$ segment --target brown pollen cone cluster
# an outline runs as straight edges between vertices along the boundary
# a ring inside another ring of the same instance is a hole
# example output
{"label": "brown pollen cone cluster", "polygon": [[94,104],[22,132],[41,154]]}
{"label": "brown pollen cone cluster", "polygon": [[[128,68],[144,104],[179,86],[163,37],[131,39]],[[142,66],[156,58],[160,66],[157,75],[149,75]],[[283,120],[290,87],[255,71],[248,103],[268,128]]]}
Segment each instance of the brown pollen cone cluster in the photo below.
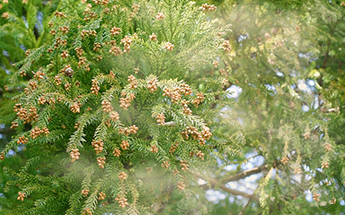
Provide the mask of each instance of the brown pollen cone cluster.
{"label": "brown pollen cone cluster", "polygon": [[68,51],[63,51],[61,55],[62,58],[64,59],[68,57],[69,56]]}
{"label": "brown pollen cone cluster", "polygon": [[124,52],[130,52],[130,46],[132,42],[133,41],[129,38],[131,37],[126,36],[121,40],[120,44],[123,44],[124,46]]}
{"label": "brown pollen cone cluster", "polygon": [[79,154],[79,149],[72,149],[70,153],[70,157],[72,158],[72,162],[73,162],[78,159],[79,159],[80,153]]}
{"label": "brown pollen cone cluster", "polygon": [[316,201],[320,201],[319,197],[320,195],[321,194],[313,193],[313,200]]}
{"label": "brown pollen cone cluster", "polygon": [[104,167],[103,163],[104,165],[105,163],[105,159],[107,158],[103,157],[99,157],[97,158],[98,166],[103,169]]}
{"label": "brown pollen cone cluster", "polygon": [[127,140],[122,140],[121,147],[123,150],[127,150],[129,146],[129,144]]}
{"label": "brown pollen cone cluster", "polygon": [[127,179],[127,174],[124,172],[120,172],[118,178],[122,181]]}
{"label": "brown pollen cone cluster", "polygon": [[115,197],[115,202],[116,200],[119,204],[121,208],[125,208],[128,204],[129,205],[126,198],[122,197],[119,195],[118,195],[116,199]]}
{"label": "brown pollen cone cluster", "polygon": [[137,82],[136,78],[132,75],[131,75],[129,76],[128,77],[128,82],[130,82],[130,87],[128,88],[132,89],[136,89],[137,87],[138,82]]}
{"label": "brown pollen cone cluster", "polygon": [[25,193],[18,192],[18,196],[17,200],[19,200],[24,201],[25,195],[26,197]]}
{"label": "brown pollen cone cluster", "polygon": [[157,83],[157,79],[155,78],[154,78],[148,81],[148,87],[146,88],[150,89],[150,91],[151,93],[157,90],[157,85],[156,87]]}
{"label": "brown pollen cone cluster", "polygon": [[119,157],[121,155],[121,151],[119,149],[115,148],[113,152],[113,153],[115,157]]}
{"label": "brown pollen cone cluster", "polygon": [[78,68],[82,68],[85,64],[86,66],[86,57],[79,57]]}
{"label": "brown pollen cone cluster", "polygon": [[61,79],[59,76],[55,76],[54,79],[54,83],[58,86],[62,84]]}
{"label": "brown pollen cone cluster", "polygon": [[186,171],[189,170],[188,166],[190,166],[186,163],[188,162],[186,161],[181,160],[180,162],[180,166],[182,166],[182,171]]}
{"label": "brown pollen cone cluster", "polygon": [[73,105],[72,104],[70,108],[73,113],[80,113],[80,107],[78,103],[76,101]]}
{"label": "brown pollen cone cluster", "polygon": [[115,122],[119,120],[120,118],[119,119],[119,115],[116,111],[112,111],[114,112],[111,112],[110,117],[110,119],[114,121]]}
{"label": "brown pollen cone cluster", "polygon": [[14,112],[17,112],[17,116],[20,117],[18,118],[24,121],[24,123],[29,123],[33,121],[37,121],[35,120],[39,117],[37,113],[37,108],[33,106],[30,107],[29,111],[26,109],[21,107],[21,104],[16,104],[16,107],[14,108]]}
{"label": "brown pollen cone cluster", "polygon": [[204,153],[203,153],[200,151],[199,150],[196,154],[196,156],[200,159],[204,161]]}
{"label": "brown pollen cone cluster", "polygon": [[216,69],[219,65],[219,61],[213,61],[212,66],[213,64]]}
{"label": "brown pollen cone cluster", "polygon": [[150,151],[154,153],[157,153],[158,151],[158,149],[156,145],[151,145],[151,147]]}
{"label": "brown pollen cone cluster", "polygon": [[152,35],[149,36],[150,40],[153,41],[157,41],[157,37],[153,32]]}
{"label": "brown pollen cone cluster", "polygon": [[98,51],[100,50],[101,46],[101,44],[99,43],[94,43],[94,47],[93,50],[97,52]]}
{"label": "brown pollen cone cluster", "polygon": [[31,137],[34,139],[42,134],[46,134],[45,135],[49,134],[49,132],[48,128],[44,127],[42,130],[37,127],[33,128],[35,129],[32,129],[29,135]]}
{"label": "brown pollen cone cluster", "polygon": [[10,15],[9,17],[9,13],[5,12],[2,14],[2,17],[5,19],[9,19]]}
{"label": "brown pollen cone cluster", "polygon": [[176,104],[177,104],[178,101],[181,100],[182,95],[179,93],[179,89],[177,87],[174,91],[170,90],[172,89],[166,88],[162,91],[164,92],[163,96],[169,96],[167,97],[171,98],[172,102]]}
{"label": "brown pollen cone cluster", "polygon": [[325,148],[325,152],[331,151],[332,149],[332,145],[328,143],[323,147]]}
{"label": "brown pollen cone cluster", "polygon": [[185,185],[184,182],[178,182],[177,184],[177,188],[181,191],[185,189]]}
{"label": "brown pollen cone cluster", "polygon": [[92,82],[92,87],[91,88],[92,94],[94,94],[98,95],[98,92],[100,88],[98,85],[100,83],[96,80],[98,79],[93,79]]}
{"label": "brown pollen cone cluster", "polygon": [[36,71],[38,72],[34,73],[34,78],[37,78],[35,79],[40,80],[44,78],[45,73],[44,73],[40,71]]}
{"label": "brown pollen cone cluster", "polygon": [[171,155],[175,152],[177,147],[178,147],[178,143],[176,141],[176,144],[171,146],[169,150],[169,154]]}
{"label": "brown pollen cone cluster", "polygon": [[24,137],[26,136],[23,136],[19,137],[19,138],[17,142],[19,144],[26,144],[28,140],[29,139]]}
{"label": "brown pollen cone cluster", "polygon": [[168,161],[162,161],[164,162],[160,165],[163,167],[167,169],[168,169],[170,165]]}
{"label": "brown pollen cone cluster", "polygon": [[92,215],[91,209],[87,208],[88,209],[85,209],[82,215]]}
{"label": "brown pollen cone cluster", "polygon": [[24,70],[20,72],[20,76],[22,77],[26,76],[26,70],[25,72]]}
{"label": "brown pollen cone cluster", "polygon": [[83,40],[86,36],[91,36],[95,37],[97,34],[98,33],[94,30],[88,31],[90,30],[82,30],[81,35]]}
{"label": "brown pollen cone cluster", "polygon": [[114,27],[110,30],[111,36],[119,35],[120,31],[121,31],[121,29],[116,27]]}
{"label": "brown pollen cone cluster", "polygon": [[148,173],[154,172],[153,171],[152,167],[147,167],[145,169],[147,170],[147,174]]}
{"label": "brown pollen cone cluster", "polygon": [[98,200],[104,200],[106,198],[106,194],[102,192],[100,192],[99,195]]}
{"label": "brown pollen cone cluster", "polygon": [[326,161],[322,163],[322,169],[325,169],[329,168],[329,163]]}
{"label": "brown pollen cone cluster", "polygon": [[110,113],[113,109],[113,107],[112,107],[110,102],[105,100],[103,101],[102,102],[102,108],[104,112]]}
{"label": "brown pollen cone cluster", "polygon": [[217,8],[217,7],[213,5],[209,5],[205,3],[206,4],[202,4],[202,9],[204,12],[208,12],[208,11],[212,12],[216,10]]}
{"label": "brown pollen cone cluster", "polygon": [[140,8],[140,5],[134,4],[132,4],[134,5],[130,8],[133,9],[133,12],[130,13],[130,17],[134,17],[135,15],[136,14],[137,14]]}
{"label": "brown pollen cone cluster", "polygon": [[59,27],[59,31],[63,33],[63,34],[67,34],[69,31],[69,27],[65,26],[61,26],[63,27]]}
{"label": "brown pollen cone cluster", "polygon": [[124,129],[120,128],[119,129],[119,134],[128,136],[130,134],[136,134],[138,130],[138,126],[137,128],[134,124],[133,126],[122,128]]}
{"label": "brown pollen cone cluster", "polygon": [[172,172],[175,177],[177,174],[179,174],[179,171],[176,169],[175,168]]}
{"label": "brown pollen cone cluster", "polygon": [[187,126],[185,130],[181,132],[182,137],[188,140],[189,136],[190,133],[192,137],[192,138],[196,140],[199,140],[199,144],[203,145],[205,144],[205,140],[209,140],[212,135],[209,128],[205,126],[204,126],[202,131],[200,132],[198,132],[197,128],[196,128],[192,126]]}
{"label": "brown pollen cone cluster", "polygon": [[30,81],[29,84],[32,89],[33,90],[37,89],[37,83],[33,81]]}
{"label": "brown pollen cone cluster", "polygon": [[84,16],[84,21],[88,21],[92,19],[96,19],[98,16],[95,12],[91,11],[85,10],[83,14]]}
{"label": "brown pollen cone cluster", "polygon": [[66,15],[62,12],[57,11],[53,14],[57,17],[64,18],[66,18]]}
{"label": "brown pollen cone cluster", "polygon": [[[135,95],[134,94],[130,94],[125,98],[120,98],[120,107],[123,107],[125,111],[126,110],[127,110],[131,103],[131,102],[135,97]],[[125,94],[124,94],[125,96],[127,95]]]}
{"label": "brown pollen cone cluster", "polygon": [[69,91],[72,85],[71,83],[66,83],[65,86],[64,86],[66,91]]}
{"label": "brown pollen cone cluster", "polygon": [[11,122],[11,126],[10,129],[14,129],[18,127],[19,126],[17,122]]}
{"label": "brown pollen cone cluster", "polygon": [[89,192],[89,190],[85,189],[81,191],[81,193],[84,197],[88,196]]}
{"label": "brown pollen cone cluster", "polygon": [[288,162],[289,160],[286,156],[282,158],[281,161],[285,166]]}
{"label": "brown pollen cone cluster", "polygon": [[164,114],[159,114],[156,116],[157,122],[157,123],[161,123],[159,124],[164,125],[165,124],[165,120],[166,116],[165,118]]}
{"label": "brown pollen cone cluster", "polygon": [[156,17],[156,19],[160,21],[164,19],[165,17],[163,13],[158,13]]}
{"label": "brown pollen cone cluster", "polygon": [[83,51],[82,47],[79,47],[75,48],[75,50],[77,54],[78,57],[81,57],[83,55],[84,49]]}
{"label": "brown pollen cone cluster", "polygon": [[194,103],[197,107],[205,98],[202,92],[199,92],[197,95],[197,99],[196,97],[193,101],[193,105]]}
{"label": "brown pollen cone cluster", "polygon": [[173,51],[173,49],[174,45],[172,43],[168,42],[167,42],[164,47],[166,48],[164,49],[167,49],[169,51]]}
{"label": "brown pollen cone cluster", "polygon": [[98,154],[102,152],[103,150],[103,148],[104,144],[102,140],[99,140],[95,141],[97,140],[92,140],[92,143],[91,143],[94,148],[94,149],[96,152],[96,154]]}
{"label": "brown pollen cone cluster", "polygon": [[231,51],[231,46],[229,41],[227,40],[225,40],[222,45],[223,48],[227,53]]}
{"label": "brown pollen cone cluster", "polygon": [[109,49],[109,53],[110,53],[116,56],[120,56],[122,53],[121,49],[120,48],[116,46],[112,46],[110,50]]}

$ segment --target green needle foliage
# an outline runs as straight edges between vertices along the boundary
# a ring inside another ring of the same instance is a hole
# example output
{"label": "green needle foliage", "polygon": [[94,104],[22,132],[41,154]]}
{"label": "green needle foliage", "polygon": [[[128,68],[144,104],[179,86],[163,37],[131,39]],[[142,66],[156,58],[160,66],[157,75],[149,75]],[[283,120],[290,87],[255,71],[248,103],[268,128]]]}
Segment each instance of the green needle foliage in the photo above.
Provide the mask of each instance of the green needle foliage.
{"label": "green needle foliage", "polygon": [[[10,74],[17,70],[14,66],[13,63],[23,60],[25,57],[25,51],[29,49],[34,49],[45,43],[50,30],[46,24],[42,25],[46,21],[43,19],[48,19],[57,6],[56,1],[52,1],[44,4],[40,1],[6,1],[2,1],[0,5],[0,66],[0,122],[1,126],[0,131],[0,148],[3,149],[5,144],[10,140],[15,131],[10,129],[11,123],[15,118],[16,114],[12,111],[15,103],[11,98],[22,91],[24,83],[29,80],[32,76],[28,75],[17,84],[18,88],[9,87],[9,82]],[[25,146],[20,146],[20,150],[13,156],[9,156],[5,161],[0,164],[0,192],[2,196],[0,200],[1,213],[5,213],[12,208],[18,207],[19,201],[16,200],[18,189],[12,189],[8,192],[2,192],[6,182],[13,179],[13,178],[2,171],[4,166],[13,168],[17,172],[25,163],[26,159],[30,159],[30,153],[26,150]],[[31,129],[27,125],[26,130]],[[45,29],[49,29],[46,34]],[[29,170],[35,172],[33,168]]]}
{"label": "green needle foliage", "polygon": [[[217,6],[183,0],[145,1],[69,0],[47,4],[53,7],[38,6],[39,1],[10,3],[3,8],[8,11],[2,18],[0,49],[10,53],[1,55],[2,63],[10,75],[0,80],[9,90],[5,96],[13,101],[6,106],[6,124],[11,120],[14,134],[1,153],[5,185],[4,211],[10,214],[275,214],[300,214],[331,213],[340,214],[344,209],[343,203],[345,175],[343,132],[337,125],[344,125],[343,58],[343,18],[345,3],[335,2],[286,0],[278,1],[213,1]],[[221,190],[226,198],[215,204],[208,199],[205,190]],[[227,187],[228,182],[246,186],[245,192]],[[45,11],[40,27],[37,20],[38,11]],[[24,149],[28,156],[20,159],[13,153],[22,154]],[[231,89],[241,89],[241,94],[231,93]],[[25,20],[17,11],[25,10]],[[29,50],[25,54],[20,45]]]}
{"label": "green needle foliage", "polygon": [[[191,205],[186,203],[201,193],[202,189],[195,185],[194,173],[199,174],[199,168],[215,164],[217,155],[205,157],[224,144],[225,138],[212,139],[210,129],[218,125],[216,117],[223,106],[232,104],[222,87],[226,81],[222,76],[213,74],[209,63],[224,52],[221,46],[224,40],[217,36],[217,32],[201,8],[188,1],[142,2],[134,5],[120,2],[95,1],[90,4],[71,1],[65,1],[60,3],[55,15],[47,25],[51,26],[49,41],[53,43],[46,43],[36,49],[32,49],[24,60],[15,65],[19,68],[11,77],[12,87],[17,87],[23,78],[32,74],[32,79],[25,83],[24,92],[14,97],[17,118],[12,122],[18,133],[2,152],[4,156],[19,144],[25,143],[32,156],[18,172],[6,167],[5,171],[16,179],[7,183],[8,191],[13,186],[20,188],[18,200],[24,200],[22,205],[9,214],[64,214],[145,213],[161,211],[161,206],[176,188],[184,193],[180,210],[185,212],[198,208],[206,213],[206,207],[199,204]],[[37,170],[34,174],[27,172],[31,168]],[[32,126],[29,131],[24,130],[26,125]]]}

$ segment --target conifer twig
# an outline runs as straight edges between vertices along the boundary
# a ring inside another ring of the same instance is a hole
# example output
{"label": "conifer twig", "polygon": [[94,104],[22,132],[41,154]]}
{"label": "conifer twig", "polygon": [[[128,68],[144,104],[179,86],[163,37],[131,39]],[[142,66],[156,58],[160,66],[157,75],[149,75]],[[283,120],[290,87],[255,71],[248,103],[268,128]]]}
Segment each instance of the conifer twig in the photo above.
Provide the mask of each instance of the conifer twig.
{"label": "conifer twig", "polygon": [[[164,209],[168,203],[168,201],[166,202],[156,202],[152,205],[152,209],[157,213],[161,213],[165,210]],[[163,195],[170,196],[173,191],[174,191],[174,187],[173,184],[169,183],[169,184],[170,185],[166,186],[165,191],[161,196],[156,196],[156,199],[160,199]]]}
{"label": "conifer twig", "polygon": [[252,199],[253,198],[250,198],[247,203],[243,208],[239,214],[237,215],[243,215],[245,210],[246,210],[250,203],[251,203]]}
{"label": "conifer twig", "polygon": [[165,122],[163,125],[159,124],[157,125],[162,126],[171,126],[172,127],[176,125],[176,123],[174,122]]}
{"label": "conifer twig", "polygon": [[[254,199],[250,198],[247,203],[242,209],[241,212],[237,215],[243,215],[245,211],[248,207],[252,201]],[[254,194],[251,196],[255,196],[254,195],[259,186],[260,185],[258,185],[254,192]]]}

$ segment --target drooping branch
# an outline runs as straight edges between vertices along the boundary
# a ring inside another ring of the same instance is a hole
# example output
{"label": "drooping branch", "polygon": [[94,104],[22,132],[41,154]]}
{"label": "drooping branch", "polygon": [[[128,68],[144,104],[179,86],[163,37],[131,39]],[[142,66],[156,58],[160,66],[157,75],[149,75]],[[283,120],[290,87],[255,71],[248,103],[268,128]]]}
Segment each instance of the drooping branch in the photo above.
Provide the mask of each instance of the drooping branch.
{"label": "drooping branch", "polygon": [[237,174],[223,179],[219,181],[222,183],[227,183],[233,181],[237,181],[241,179],[243,179],[254,174],[256,174],[262,172],[262,171],[267,169],[267,165],[261,165],[263,166],[253,168],[253,169],[248,170],[241,172]]}
{"label": "drooping branch", "polygon": [[321,110],[321,112],[326,113],[339,113],[339,107],[335,108],[333,108],[327,109],[326,107],[322,107]]}
{"label": "drooping branch", "polygon": [[202,176],[203,175],[197,173],[193,173],[194,176],[198,178],[200,178],[206,181],[210,182],[211,186],[212,187],[216,187],[216,185],[219,185],[219,188],[226,192],[230,193],[234,195],[239,195],[248,198],[258,201],[259,201],[259,198],[257,196],[253,195],[243,192],[237,190],[231,189],[227,187],[223,184],[222,184],[218,181],[214,179],[206,179],[206,177]]}
{"label": "drooping branch", "polygon": [[[157,201],[152,205],[152,209],[157,213],[162,213],[169,202],[170,201]],[[172,183],[169,183],[165,188],[165,192],[161,195],[156,196],[156,199],[160,199],[165,195],[170,197],[173,191],[174,191],[174,187]],[[169,197],[168,199],[170,199]]]}
{"label": "drooping branch", "polygon": [[24,88],[22,87],[17,87],[19,88],[14,88],[7,90],[3,90],[5,89],[0,88],[0,95],[3,95],[5,92],[9,93],[13,93],[20,92],[24,91]]}
{"label": "drooping branch", "polygon": [[0,133],[3,134],[13,132],[15,131],[9,128],[10,127],[5,127],[0,129]]}

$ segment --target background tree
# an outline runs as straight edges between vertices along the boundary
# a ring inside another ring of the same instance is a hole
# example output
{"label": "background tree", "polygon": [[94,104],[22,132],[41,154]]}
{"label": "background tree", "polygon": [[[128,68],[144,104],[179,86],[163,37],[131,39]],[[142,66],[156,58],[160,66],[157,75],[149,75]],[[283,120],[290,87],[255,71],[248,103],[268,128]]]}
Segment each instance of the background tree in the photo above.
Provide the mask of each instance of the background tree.
{"label": "background tree", "polygon": [[[343,118],[339,113],[333,116],[325,113],[334,111],[334,104],[324,98],[333,95],[337,95],[324,84],[330,81],[325,76],[338,79],[336,74],[341,74],[341,60],[335,63],[336,71],[330,66],[323,70],[324,78],[315,68],[319,68],[328,60],[330,48],[325,52],[324,41],[333,41],[334,45],[340,47],[343,41],[335,36],[341,34],[342,16],[344,9],[340,2],[326,2],[322,1],[298,2],[282,1],[276,4],[263,1],[256,5],[252,5],[244,3],[237,5],[235,1],[226,1],[221,12],[220,24],[232,22],[232,31],[227,36],[234,48],[228,61],[230,77],[237,79],[236,84],[242,92],[238,98],[236,113],[240,115],[243,123],[247,145],[250,151],[254,150],[256,156],[263,156],[265,160],[263,167],[267,165],[273,167],[274,176],[264,178],[265,174],[257,176],[262,179],[256,192],[260,192],[260,205],[265,213],[280,213],[274,210],[282,210],[282,213],[291,213],[306,214],[325,211],[332,213],[340,213],[344,207],[344,202],[339,202],[344,192],[343,184],[344,148],[336,141],[343,133],[332,125],[341,123]],[[223,170],[224,173],[219,175],[220,181],[228,182],[228,171]],[[337,34],[329,34],[330,26],[334,27],[339,21],[339,26],[336,30]],[[249,213],[250,207],[256,208],[257,204],[253,205],[248,204],[241,210]],[[253,167],[251,173],[256,174],[258,169]],[[344,99],[337,96],[338,105]],[[312,199],[317,203],[309,203]],[[248,162],[243,156],[242,161]],[[329,121],[329,117],[336,120]],[[241,164],[236,167],[241,169]],[[298,7],[303,3],[303,7]]]}

